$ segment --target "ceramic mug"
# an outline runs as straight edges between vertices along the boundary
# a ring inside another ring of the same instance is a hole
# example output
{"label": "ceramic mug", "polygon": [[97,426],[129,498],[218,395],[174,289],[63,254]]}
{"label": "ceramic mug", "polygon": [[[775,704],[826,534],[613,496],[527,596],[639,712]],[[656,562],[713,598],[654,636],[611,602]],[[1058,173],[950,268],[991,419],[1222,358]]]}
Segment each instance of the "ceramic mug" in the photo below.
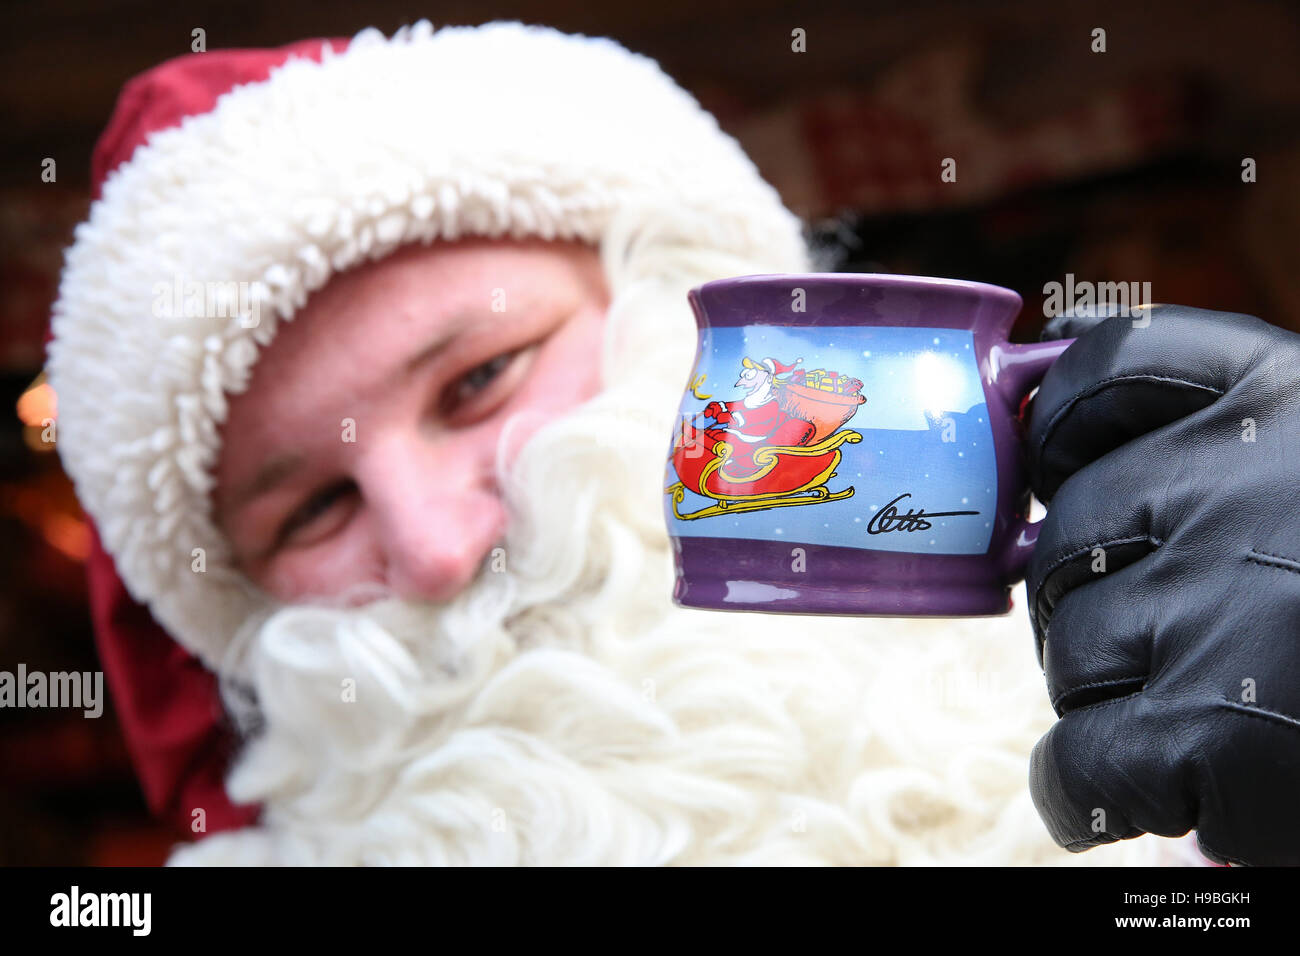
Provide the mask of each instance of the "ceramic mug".
{"label": "ceramic mug", "polygon": [[1019,412],[1025,398],[1070,340],[1023,345],[1006,342],[1022,298],[1010,289],[964,280],[873,274],[752,275],[706,283],[688,294],[698,325],[697,358],[682,399],[665,470],[665,513],[677,568],[673,599],[679,605],[711,609],[847,615],[988,615],[1008,612],[1011,586],[1021,579],[1037,536],[1021,461]]}

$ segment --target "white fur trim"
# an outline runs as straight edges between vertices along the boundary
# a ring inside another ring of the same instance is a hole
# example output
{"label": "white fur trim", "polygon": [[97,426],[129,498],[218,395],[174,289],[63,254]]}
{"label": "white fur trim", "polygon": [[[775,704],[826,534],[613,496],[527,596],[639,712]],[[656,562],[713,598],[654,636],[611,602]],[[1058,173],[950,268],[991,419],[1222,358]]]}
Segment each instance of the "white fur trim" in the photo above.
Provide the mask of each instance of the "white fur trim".
{"label": "white fur trim", "polygon": [[[58,449],[132,596],[147,603],[172,635],[216,669],[235,629],[271,601],[230,566],[228,546],[211,521],[209,496],[229,394],[245,389],[259,350],[334,273],[383,256],[403,244],[472,235],[627,241],[630,255],[647,244],[687,244],[782,262],[801,257],[800,226],[731,137],[654,63],[610,41],[509,22],[438,30],[423,21],[388,38],[373,29],[360,32],[344,53],[289,61],[263,82],[238,87],[220,98],[212,111],[155,134],[110,176],[69,251],[54,314],[48,374],[59,399]],[[184,318],[183,302],[156,311],[159,289],[181,282],[246,282],[261,321],[252,329],[231,318]],[[624,289],[639,279],[635,266],[620,262],[619,282]],[[207,571],[190,570],[201,547]]]}

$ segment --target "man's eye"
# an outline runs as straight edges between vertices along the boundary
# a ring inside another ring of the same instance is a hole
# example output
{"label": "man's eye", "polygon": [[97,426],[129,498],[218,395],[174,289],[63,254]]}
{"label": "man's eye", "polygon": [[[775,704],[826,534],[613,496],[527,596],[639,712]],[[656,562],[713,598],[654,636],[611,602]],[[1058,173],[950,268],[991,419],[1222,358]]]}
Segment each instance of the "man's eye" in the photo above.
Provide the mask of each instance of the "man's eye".
{"label": "man's eye", "polygon": [[451,412],[470,402],[488,387],[503,372],[507,369],[517,353],[512,352],[499,355],[477,366],[461,377],[444,391],[441,403],[443,412]]}
{"label": "man's eye", "polygon": [[302,505],[294,511],[281,527],[278,536],[278,544],[286,543],[292,538],[299,538],[309,529],[313,531],[313,537],[321,537],[329,530],[321,519],[332,511],[341,502],[357,490],[354,481],[344,481],[329,486],[314,494]]}

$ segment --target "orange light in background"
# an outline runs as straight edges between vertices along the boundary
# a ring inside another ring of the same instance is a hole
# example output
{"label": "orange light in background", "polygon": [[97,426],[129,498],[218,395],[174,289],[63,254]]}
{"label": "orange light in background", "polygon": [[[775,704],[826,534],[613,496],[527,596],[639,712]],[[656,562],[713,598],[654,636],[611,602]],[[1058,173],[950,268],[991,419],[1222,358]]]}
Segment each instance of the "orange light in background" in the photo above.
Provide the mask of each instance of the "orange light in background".
{"label": "orange light in background", "polygon": [[54,447],[53,432],[50,427],[57,418],[57,396],[42,372],[20,396],[16,404],[17,417],[24,423],[23,436],[25,444],[32,450],[38,452],[50,452]]}
{"label": "orange light in background", "polygon": [[53,388],[43,380],[44,372],[40,377],[20,395],[16,405],[18,417],[26,426],[40,426],[48,420],[55,420],[57,413],[57,400]]}
{"label": "orange light in background", "polygon": [[83,562],[88,558],[91,548],[91,538],[88,525],[83,520],[61,513],[53,512],[42,516],[41,525],[42,536],[50,545],[74,560]]}

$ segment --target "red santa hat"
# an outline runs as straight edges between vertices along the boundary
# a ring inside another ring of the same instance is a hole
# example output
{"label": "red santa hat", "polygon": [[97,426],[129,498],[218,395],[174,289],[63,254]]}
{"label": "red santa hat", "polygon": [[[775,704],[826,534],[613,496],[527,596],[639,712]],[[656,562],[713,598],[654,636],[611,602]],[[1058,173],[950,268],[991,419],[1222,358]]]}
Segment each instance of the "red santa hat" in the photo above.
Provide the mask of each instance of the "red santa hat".
{"label": "red santa hat", "polygon": [[768,357],[756,362],[744,356],[741,363],[744,367],[765,369],[770,375],[783,374],[789,372],[802,362],[802,358],[796,358],[795,363],[785,364],[774,358]]}
{"label": "red santa hat", "polygon": [[[260,350],[329,277],[407,244],[468,236],[577,239],[599,244],[618,234],[628,249],[661,243],[698,245],[779,263],[805,261],[800,226],[731,137],[654,63],[612,42],[512,22],[436,30],[423,21],[388,38],[371,28],[349,41],[310,41],[274,50],[208,52],[167,62],[128,83],[94,155],[94,202],[69,251],[53,316],[48,371],[59,401],[58,447],[66,469],[126,587],[176,639],[216,670],[235,630],[272,602],[232,566],[228,545],[213,523],[209,499],[228,395],[245,388]],[[653,257],[619,254],[619,283],[630,284],[654,274]],[[186,315],[189,289],[207,293],[205,315]]]}

